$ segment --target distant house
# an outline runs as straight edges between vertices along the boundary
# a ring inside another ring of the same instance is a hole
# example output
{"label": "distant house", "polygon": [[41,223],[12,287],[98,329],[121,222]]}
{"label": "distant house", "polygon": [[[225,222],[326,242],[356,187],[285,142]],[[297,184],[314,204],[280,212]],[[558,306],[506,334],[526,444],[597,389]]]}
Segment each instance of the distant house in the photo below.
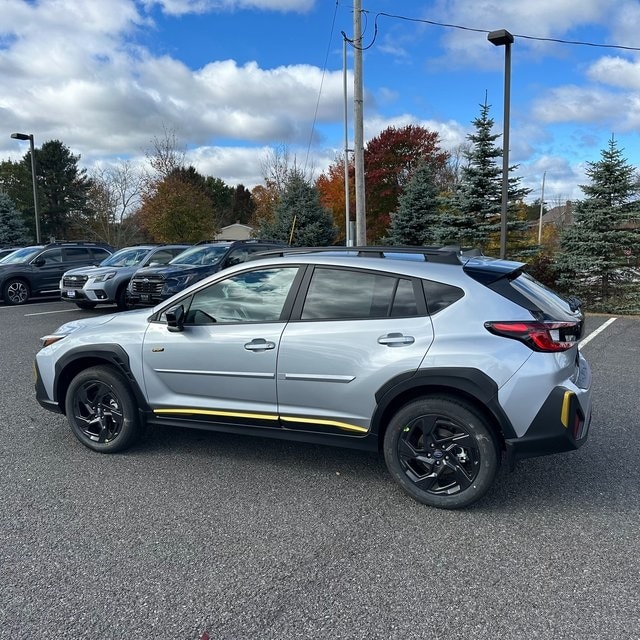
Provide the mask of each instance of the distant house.
{"label": "distant house", "polygon": [[563,205],[555,206],[542,216],[542,222],[543,226],[547,224],[552,224],[559,229],[564,228],[573,224],[572,205],[572,201],[568,201]]}
{"label": "distant house", "polygon": [[216,240],[245,240],[251,238],[253,233],[253,228],[247,225],[242,224],[238,222],[224,227],[220,231],[215,237]]}

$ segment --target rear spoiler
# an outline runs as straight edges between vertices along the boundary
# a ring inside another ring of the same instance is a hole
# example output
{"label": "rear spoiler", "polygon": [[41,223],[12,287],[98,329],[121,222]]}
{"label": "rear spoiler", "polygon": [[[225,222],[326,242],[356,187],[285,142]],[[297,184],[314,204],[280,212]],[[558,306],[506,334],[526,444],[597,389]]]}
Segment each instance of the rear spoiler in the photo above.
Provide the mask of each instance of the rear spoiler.
{"label": "rear spoiler", "polygon": [[474,256],[464,261],[465,256],[461,256],[463,263],[463,269],[470,277],[484,285],[488,285],[502,278],[506,277],[511,279],[517,277],[522,271],[526,265],[524,263],[485,257]]}

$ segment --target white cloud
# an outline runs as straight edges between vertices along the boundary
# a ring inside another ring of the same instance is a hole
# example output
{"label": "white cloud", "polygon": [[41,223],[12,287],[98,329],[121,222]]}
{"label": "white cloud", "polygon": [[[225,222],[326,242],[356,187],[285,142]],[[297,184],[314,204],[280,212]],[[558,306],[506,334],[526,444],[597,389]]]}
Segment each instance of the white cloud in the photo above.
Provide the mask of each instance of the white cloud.
{"label": "white cloud", "polygon": [[608,56],[602,58],[590,67],[588,71],[588,77],[595,82],[625,89],[640,90],[640,62],[627,60],[621,57],[612,57]]}
{"label": "white cloud", "polygon": [[463,142],[465,141],[467,132],[460,124],[454,121],[440,121],[420,119],[413,115],[409,114],[403,114],[390,118],[384,118],[379,116],[367,117],[364,123],[364,133],[365,141],[375,137],[388,127],[394,127],[398,128],[410,125],[421,126],[429,130],[438,132],[440,139],[440,145],[442,149],[449,151],[453,150]]}
{"label": "white cloud", "polygon": [[612,92],[595,87],[581,87],[573,85],[568,85],[551,90],[539,99],[533,106],[532,112],[535,118],[544,123],[589,123],[608,124],[617,123],[620,130],[627,130],[632,126],[634,115],[630,111],[638,101],[632,96]]}
{"label": "white cloud", "polygon": [[144,4],[148,9],[155,5],[159,5],[164,13],[177,16],[189,13],[205,13],[218,10],[256,9],[286,12],[307,12],[315,5],[315,0],[144,0]]}

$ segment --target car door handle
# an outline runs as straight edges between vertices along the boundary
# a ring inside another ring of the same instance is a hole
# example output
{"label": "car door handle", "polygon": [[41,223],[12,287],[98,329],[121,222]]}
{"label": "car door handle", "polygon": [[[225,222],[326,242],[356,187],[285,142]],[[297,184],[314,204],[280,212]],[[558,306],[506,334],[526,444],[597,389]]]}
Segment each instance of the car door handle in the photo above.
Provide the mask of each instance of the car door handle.
{"label": "car door handle", "polygon": [[275,348],[275,343],[261,338],[259,339],[254,339],[250,342],[245,344],[244,347],[247,350],[254,351],[258,352],[261,351],[271,350]]}
{"label": "car door handle", "polygon": [[393,347],[408,345],[415,343],[415,338],[412,336],[406,336],[401,333],[389,333],[378,338],[378,343],[384,345]]}

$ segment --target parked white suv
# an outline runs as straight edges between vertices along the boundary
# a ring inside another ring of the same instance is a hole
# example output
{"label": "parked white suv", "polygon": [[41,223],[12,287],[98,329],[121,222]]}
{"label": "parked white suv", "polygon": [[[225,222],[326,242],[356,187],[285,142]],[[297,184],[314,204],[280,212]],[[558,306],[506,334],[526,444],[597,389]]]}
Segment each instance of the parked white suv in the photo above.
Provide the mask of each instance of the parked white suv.
{"label": "parked white suv", "polygon": [[75,321],[46,336],[35,362],[37,400],[47,409],[65,413],[77,438],[90,449],[106,453],[124,450],[137,440],[145,423],[198,428],[383,451],[391,475],[408,494],[424,504],[445,508],[463,507],[477,501],[490,487],[502,461],[572,450],[586,442],[591,413],[591,373],[578,348],[584,321],[576,301],[563,299],[527,275],[522,264],[463,254],[453,249],[371,248],[280,250],[263,259],[240,264],[198,282],[154,308]]}
{"label": "parked white suv", "polygon": [[186,244],[175,245],[141,245],[128,247],[121,249],[96,266],[75,268],[64,273],[59,285],[62,299],[74,303],[80,308],[89,309],[99,304],[117,304],[119,311],[129,308],[127,288],[132,276],[140,267],[164,265],[191,246]]}

